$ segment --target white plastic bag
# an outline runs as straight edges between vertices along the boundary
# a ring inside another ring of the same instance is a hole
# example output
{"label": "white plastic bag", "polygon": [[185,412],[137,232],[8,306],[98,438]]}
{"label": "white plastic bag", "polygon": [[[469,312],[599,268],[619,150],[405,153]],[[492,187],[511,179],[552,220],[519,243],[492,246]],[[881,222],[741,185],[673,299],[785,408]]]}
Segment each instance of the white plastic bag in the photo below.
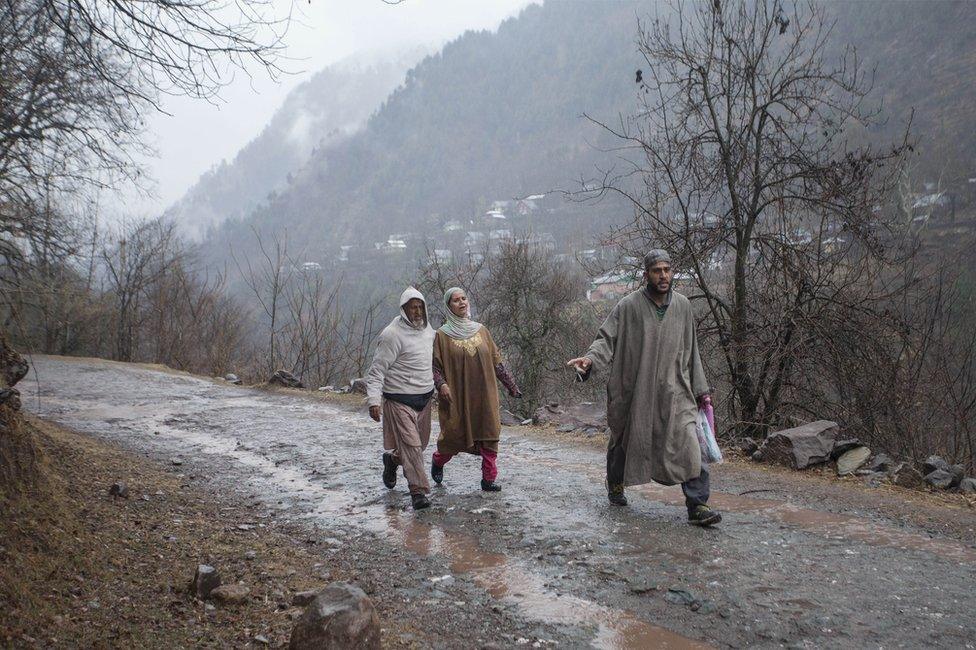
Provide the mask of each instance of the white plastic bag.
{"label": "white plastic bag", "polygon": [[696,426],[696,430],[701,452],[702,461],[709,464],[715,464],[723,462],[722,454],[705,412],[702,408],[697,413]]}

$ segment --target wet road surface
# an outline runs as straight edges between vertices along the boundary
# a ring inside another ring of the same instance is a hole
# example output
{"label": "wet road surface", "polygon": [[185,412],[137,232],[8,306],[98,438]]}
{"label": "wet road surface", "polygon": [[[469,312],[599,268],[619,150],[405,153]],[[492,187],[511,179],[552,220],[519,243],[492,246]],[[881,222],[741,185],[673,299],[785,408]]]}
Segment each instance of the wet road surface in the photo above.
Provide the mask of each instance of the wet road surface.
{"label": "wet road surface", "polygon": [[713,503],[726,517],[720,528],[703,530],[686,524],[680,488],[652,485],[629,489],[630,508],[608,507],[602,480],[603,454],[589,447],[509,428],[503,432],[499,456],[500,494],[481,493],[479,459],[461,455],[446,466],[444,484],[434,489],[432,509],[413,513],[402,476],[393,492],[381,486],[380,429],[364,412],[294,393],[270,393],[127,365],[96,361],[37,357],[22,390],[25,409],[69,427],[179,465],[180,472],[256,497],[279,520],[300,524],[340,545],[398,545],[420,558],[436,558],[450,567],[450,577],[406,574],[396,587],[404,598],[420,598],[432,585],[460,582],[510,616],[550,633],[560,646],[613,648],[776,647],[976,647],[976,547],[975,540],[936,536],[900,522],[833,512],[811,506],[799,495],[776,500],[734,495],[763,487],[761,471],[748,483],[724,477],[722,466],[713,469]]}

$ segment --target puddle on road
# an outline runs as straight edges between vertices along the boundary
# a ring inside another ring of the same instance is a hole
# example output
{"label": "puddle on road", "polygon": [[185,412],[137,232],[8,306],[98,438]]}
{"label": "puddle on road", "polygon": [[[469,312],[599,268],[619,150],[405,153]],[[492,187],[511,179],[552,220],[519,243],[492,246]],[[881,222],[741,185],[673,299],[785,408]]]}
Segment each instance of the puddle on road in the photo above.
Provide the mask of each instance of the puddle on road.
{"label": "puddle on road", "polygon": [[[958,563],[976,564],[976,550],[958,541],[934,539],[921,534],[902,531],[858,517],[812,510],[787,502],[713,492],[709,503],[720,510],[744,513],[758,513],[771,520],[809,531],[859,542],[874,546],[883,546],[912,551],[923,551]],[[679,486],[666,486],[653,483],[627,488],[632,492],[654,501],[679,506],[684,506],[684,499]],[[532,462],[537,465],[544,465],[570,469],[602,483],[604,478],[600,467],[535,457]]]}
{"label": "puddle on road", "polygon": [[591,641],[593,647],[613,650],[626,648],[660,650],[700,650],[711,646],[681,636],[668,630],[644,622],[623,611],[615,610],[576,596],[556,593],[545,586],[543,578],[505,555],[483,551],[473,537],[450,531],[418,520],[415,515],[387,510],[390,531],[398,535],[401,545],[420,556],[440,555],[448,559],[452,573],[469,575],[495,599],[515,604],[524,616],[548,624],[573,626],[588,625],[597,626],[597,634]]}

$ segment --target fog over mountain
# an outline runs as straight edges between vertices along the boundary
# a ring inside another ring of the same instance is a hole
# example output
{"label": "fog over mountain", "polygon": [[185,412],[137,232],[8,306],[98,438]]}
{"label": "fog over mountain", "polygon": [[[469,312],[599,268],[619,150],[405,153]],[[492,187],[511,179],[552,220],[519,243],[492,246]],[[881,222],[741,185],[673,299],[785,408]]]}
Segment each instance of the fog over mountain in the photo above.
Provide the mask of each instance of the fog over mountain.
{"label": "fog over mountain", "polygon": [[369,117],[395,88],[403,82],[406,71],[430,51],[425,45],[395,50],[366,52],[354,55],[322,70],[290,92],[267,126],[230,161],[222,160],[199,179],[182,198],[167,210],[167,215],[177,220],[185,232],[198,239],[226,219],[244,217],[262,200],[285,185],[293,174],[318,150],[325,150],[361,130]]}

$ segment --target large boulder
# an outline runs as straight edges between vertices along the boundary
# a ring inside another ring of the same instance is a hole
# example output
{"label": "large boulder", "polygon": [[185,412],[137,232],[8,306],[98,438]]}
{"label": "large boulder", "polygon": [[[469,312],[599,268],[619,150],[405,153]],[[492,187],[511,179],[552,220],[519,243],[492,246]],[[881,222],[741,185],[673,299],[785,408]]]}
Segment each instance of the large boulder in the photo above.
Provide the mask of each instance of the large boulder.
{"label": "large boulder", "polygon": [[758,460],[786,465],[796,469],[803,469],[830,459],[838,431],[838,423],[830,421],[820,420],[793,428],[773,433],[765,441],[753,457]]}
{"label": "large boulder", "polygon": [[952,487],[954,477],[952,472],[940,469],[937,469],[927,474],[924,477],[925,482],[934,487],[940,489],[947,489]]}
{"label": "large boulder", "polygon": [[334,583],[319,592],[306,609],[293,628],[289,645],[292,650],[317,650],[325,648],[340,648],[378,650],[380,646],[380,627],[378,615],[371,601],[359,587],[345,583]]}
{"label": "large boulder", "polygon": [[923,463],[921,469],[923,475],[927,475],[937,470],[940,470],[946,472],[950,472],[950,467],[947,461],[940,457],[935,455],[930,455]]}
{"label": "large boulder", "polygon": [[304,388],[303,383],[291,373],[283,369],[279,369],[269,378],[268,383],[271,384],[291,388]]}
{"label": "large boulder", "polygon": [[861,446],[852,449],[846,452],[837,459],[837,476],[843,476],[852,474],[863,465],[870,458],[871,450],[867,447]]}
{"label": "large boulder", "polygon": [[964,494],[976,494],[976,479],[972,478],[964,478],[960,483],[958,487],[960,492]]}
{"label": "large boulder", "polygon": [[924,487],[926,484],[925,477],[916,469],[906,464],[902,463],[888,472],[891,477],[894,484],[902,487],[916,489]]}

